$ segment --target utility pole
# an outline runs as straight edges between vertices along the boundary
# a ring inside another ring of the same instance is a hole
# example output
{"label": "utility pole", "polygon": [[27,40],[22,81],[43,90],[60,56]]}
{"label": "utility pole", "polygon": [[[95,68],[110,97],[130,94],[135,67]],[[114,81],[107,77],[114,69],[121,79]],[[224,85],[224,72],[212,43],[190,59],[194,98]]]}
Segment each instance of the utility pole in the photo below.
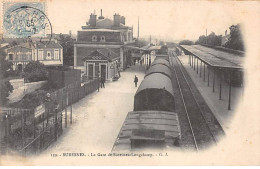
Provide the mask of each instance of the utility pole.
{"label": "utility pole", "polygon": [[138,30],[137,35],[137,39],[139,39],[139,15],[138,17]]}
{"label": "utility pole", "polygon": [[207,43],[207,28],[206,30],[206,45]]}

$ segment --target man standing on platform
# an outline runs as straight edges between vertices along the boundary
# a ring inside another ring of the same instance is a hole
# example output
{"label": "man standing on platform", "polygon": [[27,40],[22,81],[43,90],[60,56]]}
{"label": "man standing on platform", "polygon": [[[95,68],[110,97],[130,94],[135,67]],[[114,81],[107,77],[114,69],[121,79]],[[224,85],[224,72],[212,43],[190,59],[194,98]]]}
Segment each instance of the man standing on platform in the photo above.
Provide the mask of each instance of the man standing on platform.
{"label": "man standing on platform", "polygon": [[138,79],[139,78],[135,75],[134,81],[135,85],[135,87],[137,87]]}
{"label": "man standing on platform", "polygon": [[105,77],[101,77],[101,88],[105,88],[105,84],[104,86],[105,81]]}
{"label": "man standing on platform", "polygon": [[100,72],[98,70],[98,91],[99,93],[100,83],[101,83],[100,76]]}

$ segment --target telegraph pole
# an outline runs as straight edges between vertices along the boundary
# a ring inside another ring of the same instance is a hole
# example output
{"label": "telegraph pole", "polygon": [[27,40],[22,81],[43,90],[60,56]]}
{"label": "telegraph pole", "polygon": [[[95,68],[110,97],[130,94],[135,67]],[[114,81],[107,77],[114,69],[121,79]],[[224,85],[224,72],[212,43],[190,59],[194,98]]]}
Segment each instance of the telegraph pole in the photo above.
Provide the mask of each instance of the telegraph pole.
{"label": "telegraph pole", "polygon": [[207,28],[206,30],[206,45],[207,43]]}
{"label": "telegraph pole", "polygon": [[138,30],[137,35],[137,39],[139,39],[139,15],[138,17]]}

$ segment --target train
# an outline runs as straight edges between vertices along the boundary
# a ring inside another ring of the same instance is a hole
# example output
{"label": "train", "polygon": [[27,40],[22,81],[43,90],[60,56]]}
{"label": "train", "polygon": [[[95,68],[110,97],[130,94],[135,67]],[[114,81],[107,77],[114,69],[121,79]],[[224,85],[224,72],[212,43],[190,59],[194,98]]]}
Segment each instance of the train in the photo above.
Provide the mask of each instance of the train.
{"label": "train", "polygon": [[178,148],[181,137],[181,133],[178,115],[175,111],[175,106],[174,93],[172,85],[172,72],[169,60],[168,50],[167,46],[162,46],[160,50],[158,51],[155,59],[148,70],[147,70],[143,80],[136,92],[134,98],[134,106],[133,111],[129,112],[128,113],[113,147],[112,152],[129,151],[133,151],[147,149],[166,150],[164,149]]}

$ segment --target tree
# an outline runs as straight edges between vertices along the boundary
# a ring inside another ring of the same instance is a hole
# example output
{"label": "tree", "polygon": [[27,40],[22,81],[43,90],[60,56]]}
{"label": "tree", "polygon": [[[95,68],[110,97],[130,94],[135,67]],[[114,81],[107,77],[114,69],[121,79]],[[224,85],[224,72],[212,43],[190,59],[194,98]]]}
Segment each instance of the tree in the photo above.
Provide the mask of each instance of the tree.
{"label": "tree", "polygon": [[141,47],[146,46],[149,44],[148,41],[147,41],[144,39],[137,39],[136,42],[135,42],[137,47]]}
{"label": "tree", "polygon": [[60,35],[60,44],[63,48],[63,57],[64,65],[73,66],[74,49],[73,45],[74,43],[74,39],[73,39],[69,36],[68,36],[61,34]]}
{"label": "tree", "polygon": [[23,75],[25,79],[31,82],[46,80],[47,80],[48,76],[48,72],[46,68],[43,64],[38,61],[31,61],[25,66]]}
{"label": "tree", "polygon": [[222,37],[221,35],[217,35],[213,32],[211,33],[206,37],[205,35],[200,36],[199,39],[194,43],[197,44],[204,44],[212,46],[219,46],[221,45],[221,41]]}
{"label": "tree", "polygon": [[179,45],[193,45],[194,44],[193,41],[187,40],[183,40],[179,42]]}
{"label": "tree", "polygon": [[0,48],[0,68],[1,66],[0,71],[1,76],[0,74],[0,76],[4,78],[8,77],[8,74],[9,76],[11,71],[12,73],[12,67],[13,63],[8,61],[9,60],[5,60],[6,56],[6,54],[4,50]]}
{"label": "tree", "polygon": [[230,31],[230,37],[228,41],[225,46],[226,47],[237,50],[241,50],[244,51],[244,44],[242,36],[241,29],[239,24],[235,25],[233,25],[229,27]]}
{"label": "tree", "polygon": [[220,35],[218,36],[213,32],[209,34],[207,38],[207,44],[211,46],[220,46],[221,44],[221,40],[222,36]]}
{"label": "tree", "polygon": [[10,82],[5,80],[1,80],[0,83],[0,100],[1,98],[0,103],[0,105],[4,105],[8,100],[7,96],[8,97],[11,92],[12,94],[13,88],[13,87],[10,83]]}
{"label": "tree", "polygon": [[160,41],[159,44],[159,46],[163,46],[165,43],[162,41]]}
{"label": "tree", "polygon": [[207,39],[205,35],[202,35],[202,37],[201,35],[196,43],[197,44],[206,44],[206,39]]}

